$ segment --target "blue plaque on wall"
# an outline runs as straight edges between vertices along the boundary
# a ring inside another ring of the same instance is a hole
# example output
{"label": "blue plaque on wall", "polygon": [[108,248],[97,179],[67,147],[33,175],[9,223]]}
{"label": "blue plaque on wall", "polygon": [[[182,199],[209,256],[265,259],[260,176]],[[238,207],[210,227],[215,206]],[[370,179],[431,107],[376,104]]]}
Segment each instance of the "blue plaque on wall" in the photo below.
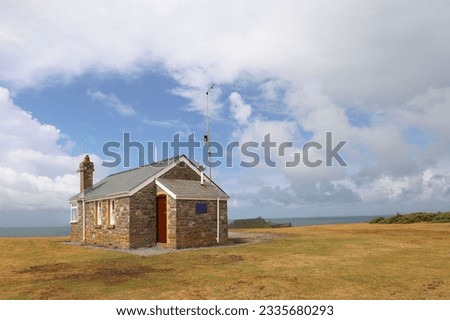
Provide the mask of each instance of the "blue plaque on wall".
{"label": "blue plaque on wall", "polygon": [[207,213],[207,204],[205,203],[196,203],[196,213],[199,214],[203,214]]}

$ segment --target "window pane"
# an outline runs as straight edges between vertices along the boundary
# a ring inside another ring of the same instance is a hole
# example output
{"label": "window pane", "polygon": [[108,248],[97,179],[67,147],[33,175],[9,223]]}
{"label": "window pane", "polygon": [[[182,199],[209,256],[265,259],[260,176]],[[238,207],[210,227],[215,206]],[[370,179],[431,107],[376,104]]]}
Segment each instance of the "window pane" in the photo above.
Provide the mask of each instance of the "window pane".
{"label": "window pane", "polygon": [[110,200],[110,208],[109,219],[109,223],[110,225],[114,225],[115,221],[115,202],[114,200]]}
{"label": "window pane", "polygon": [[72,204],[71,207],[71,211],[70,216],[71,222],[76,222],[78,220],[77,207],[76,205]]}
{"label": "window pane", "polygon": [[97,219],[96,223],[97,225],[101,225],[101,209],[102,209],[101,205],[101,201],[98,201],[97,204]]}

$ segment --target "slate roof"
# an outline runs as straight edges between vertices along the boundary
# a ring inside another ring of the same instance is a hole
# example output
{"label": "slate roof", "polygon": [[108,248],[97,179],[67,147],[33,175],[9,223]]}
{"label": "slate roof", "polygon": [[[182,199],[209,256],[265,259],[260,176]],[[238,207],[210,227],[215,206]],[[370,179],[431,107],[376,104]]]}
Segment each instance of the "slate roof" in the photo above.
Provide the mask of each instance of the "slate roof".
{"label": "slate roof", "polygon": [[167,192],[175,199],[183,199],[214,200],[218,198],[223,199],[228,199],[229,197],[224,191],[214,184],[207,182],[201,185],[200,181],[175,179],[170,179],[158,178],[156,183]]}
{"label": "slate roof", "polygon": [[[95,184],[92,188],[85,191],[84,194],[84,199],[87,200],[112,197],[119,195],[126,195],[147,180],[155,176],[162,171],[176,162],[181,158],[185,159],[195,166],[192,162],[183,155],[182,155],[143,166],[110,175]],[[83,199],[83,193],[81,192],[68,199],[71,201],[79,200]]]}
{"label": "slate roof", "polygon": [[229,197],[222,189],[212,182],[205,176],[205,184],[202,186],[199,181],[175,179],[166,179],[157,177],[181,161],[189,162],[195,169],[197,166],[185,156],[182,155],[143,166],[110,175],[95,184],[92,188],[79,193],[70,198],[69,201],[102,199],[120,196],[129,196],[133,190],[144,184],[148,180],[154,178],[172,195],[177,199],[228,199]]}

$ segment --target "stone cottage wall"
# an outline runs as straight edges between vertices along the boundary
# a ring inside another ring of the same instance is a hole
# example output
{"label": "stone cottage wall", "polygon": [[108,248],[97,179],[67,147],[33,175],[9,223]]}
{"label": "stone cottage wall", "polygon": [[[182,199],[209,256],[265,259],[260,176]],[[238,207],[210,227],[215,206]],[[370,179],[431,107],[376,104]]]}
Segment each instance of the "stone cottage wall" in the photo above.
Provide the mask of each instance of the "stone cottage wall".
{"label": "stone cottage wall", "polygon": [[[109,211],[108,200],[102,200],[102,220],[100,225],[97,225],[95,219],[95,213],[96,201],[87,202],[85,203],[86,223],[86,244],[118,248],[129,248],[130,238],[129,222],[130,202],[130,198],[127,197],[115,199],[115,225],[108,225],[108,219]],[[79,213],[79,220],[82,229],[82,207]]]}
{"label": "stone cottage wall", "polygon": [[153,182],[139,191],[131,197],[130,206],[130,248],[149,247],[156,245],[156,184]]}
{"label": "stone cottage wall", "polygon": [[195,180],[200,181],[200,176],[186,164],[183,162],[181,162],[169,171],[162,175],[161,178],[172,179],[191,180]]}
{"label": "stone cottage wall", "polygon": [[172,248],[176,248],[177,246],[177,213],[176,200],[171,197],[167,195],[167,246]]}
{"label": "stone cottage wall", "polygon": [[[217,234],[217,200],[175,200],[176,204],[176,243],[175,247],[179,248],[208,246],[217,244],[216,238]],[[226,244],[228,241],[228,229],[227,206],[227,201],[222,199],[219,203],[220,214],[219,219],[220,219],[219,238],[220,244]],[[207,213],[203,214],[196,214],[196,203],[207,203]]]}

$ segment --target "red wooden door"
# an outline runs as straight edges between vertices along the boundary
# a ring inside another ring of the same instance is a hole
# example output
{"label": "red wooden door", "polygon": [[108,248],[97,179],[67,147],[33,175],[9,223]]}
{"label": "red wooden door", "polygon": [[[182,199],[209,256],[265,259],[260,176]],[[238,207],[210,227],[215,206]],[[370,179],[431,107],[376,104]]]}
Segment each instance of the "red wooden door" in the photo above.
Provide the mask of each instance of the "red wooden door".
{"label": "red wooden door", "polygon": [[164,243],[168,242],[167,241],[167,219],[166,200],[166,196],[158,196],[157,199],[157,242]]}

